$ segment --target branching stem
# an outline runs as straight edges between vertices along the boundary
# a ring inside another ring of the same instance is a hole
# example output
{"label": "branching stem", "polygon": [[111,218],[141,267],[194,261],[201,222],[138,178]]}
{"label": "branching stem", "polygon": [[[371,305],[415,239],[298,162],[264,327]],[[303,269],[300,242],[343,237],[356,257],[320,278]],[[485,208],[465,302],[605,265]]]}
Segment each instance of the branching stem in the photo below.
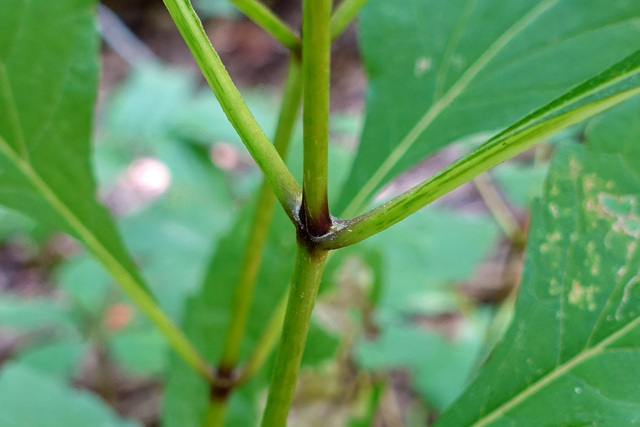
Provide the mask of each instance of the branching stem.
{"label": "branching stem", "polygon": [[[253,222],[247,243],[239,279],[234,291],[234,304],[232,310],[232,314],[219,368],[223,370],[230,370],[234,369],[238,361],[257,279],[257,275],[262,258],[274,211],[275,198],[271,189],[267,183],[263,183],[259,191],[258,198],[253,217]],[[300,65],[296,59],[291,59],[275,139],[276,148],[282,157],[286,156],[300,105],[302,90],[302,83]]]}
{"label": "branching stem", "polygon": [[367,2],[369,0],[344,0],[338,6],[331,19],[331,25],[330,29],[331,39],[334,40],[339,37],[353,20]]}
{"label": "branching stem", "polygon": [[301,46],[301,40],[287,25],[267,7],[259,1],[255,0],[230,0],[234,5],[255,23],[261,27],[267,32],[291,51],[299,53]]}
{"label": "branching stem", "polygon": [[306,228],[313,236],[319,236],[327,232],[331,225],[328,203],[327,187],[328,179],[328,149],[330,50],[329,24],[332,0],[304,0],[303,5],[303,64],[304,86],[304,114],[303,118],[304,132],[303,211],[300,216]]}
{"label": "branching stem", "polygon": [[240,93],[234,84],[207,36],[200,21],[189,0],[163,0],[166,6],[198,64],[203,74],[221,105],[225,113],[245,145],[265,176],[276,196],[291,219],[296,222],[301,199],[301,190],[282,159],[262,130],[249,110]]}

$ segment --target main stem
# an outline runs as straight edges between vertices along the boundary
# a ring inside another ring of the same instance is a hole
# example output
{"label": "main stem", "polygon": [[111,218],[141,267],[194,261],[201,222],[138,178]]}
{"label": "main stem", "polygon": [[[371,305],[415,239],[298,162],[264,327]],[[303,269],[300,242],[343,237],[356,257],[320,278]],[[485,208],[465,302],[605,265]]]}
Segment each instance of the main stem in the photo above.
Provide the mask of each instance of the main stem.
{"label": "main stem", "polygon": [[318,236],[325,234],[331,226],[328,203],[327,187],[328,177],[328,142],[330,58],[330,32],[331,0],[303,0],[303,64],[304,86],[304,162],[303,185],[303,211],[300,216],[306,229],[311,235]]}
{"label": "main stem", "polygon": [[[218,366],[218,373],[227,377],[231,377],[239,359],[258,274],[273,216],[276,199],[272,190],[267,182],[263,182],[260,188],[253,216],[253,222],[246,245],[240,276],[235,287],[232,312],[221,359]],[[279,154],[285,159],[290,143],[292,133],[296,123],[302,94],[302,80],[300,60],[293,54],[290,61],[274,143]],[[211,397],[205,425],[213,427],[223,426],[224,422],[230,389],[225,393],[214,393]],[[243,371],[244,381],[256,372]],[[231,387],[236,387],[240,384],[235,381]]]}
{"label": "main stem", "polygon": [[262,423],[262,427],[282,427],[286,425],[287,417],[295,389],[299,369],[307,337],[311,316],[328,252],[309,246],[300,238],[296,254],[296,261],[283,329],[272,378],[266,407]]}

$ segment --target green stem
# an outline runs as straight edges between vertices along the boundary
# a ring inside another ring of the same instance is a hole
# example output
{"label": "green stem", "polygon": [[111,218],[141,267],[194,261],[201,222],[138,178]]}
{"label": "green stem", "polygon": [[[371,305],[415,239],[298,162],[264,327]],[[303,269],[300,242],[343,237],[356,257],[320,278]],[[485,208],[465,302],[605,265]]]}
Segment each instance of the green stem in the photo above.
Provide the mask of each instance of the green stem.
{"label": "green stem", "polygon": [[485,204],[493,216],[497,223],[511,243],[517,246],[523,246],[526,241],[526,234],[522,229],[517,219],[514,215],[494,184],[490,176],[486,173],[478,176],[472,180],[474,184]]}
{"label": "green stem", "polygon": [[553,135],[560,131],[580,122],[639,94],[640,87],[633,87],[614,95],[601,99],[546,120],[498,135],[467,155],[447,167],[429,179],[378,207],[353,219],[341,223],[338,231],[315,239],[317,244],[328,250],[347,246],[363,240],[384,230],[493,167]]}
{"label": "green stem", "polygon": [[218,398],[212,399],[207,410],[206,418],[204,424],[205,427],[220,427],[224,426],[225,419],[228,405],[228,395],[223,398]]}
{"label": "green stem", "polygon": [[299,37],[267,7],[262,3],[256,0],[230,0],[234,5],[255,23],[261,27],[290,50],[295,52],[299,52],[301,48],[301,41]]}
{"label": "green stem", "polygon": [[260,338],[248,360],[243,367],[234,385],[239,386],[245,383],[255,375],[264,365],[280,338],[285,317],[287,305],[288,294],[285,294],[276,308],[268,322],[263,334]]}
{"label": "green stem", "polygon": [[276,196],[291,219],[295,221],[301,200],[301,192],[300,188],[275,148],[266,136],[249,110],[241,95],[228,74],[217,53],[212,46],[189,0],[163,0],[182,36],[189,47],[201,70],[228,118],[252,156],[264,174]]}
{"label": "green stem", "polygon": [[368,0],[343,0],[340,4],[331,19],[331,24],[330,29],[331,39],[334,40],[339,37],[353,20]]}
{"label": "green stem", "polygon": [[142,279],[134,272],[129,271],[126,266],[121,263],[85,225],[24,159],[8,148],[8,144],[0,135],[0,152],[10,159],[68,225],[69,229],[91,252],[114,279],[123,291],[149,319],[165,337],[169,344],[184,361],[201,375],[209,381],[214,381],[209,365],[181,331],[158,305]]}
{"label": "green stem", "polygon": [[332,2],[328,0],[303,0],[303,64],[304,86],[304,114],[303,118],[304,132],[303,213],[302,220],[307,231],[314,236],[319,236],[327,232],[331,225],[328,204],[327,188],[328,176],[328,146],[330,55],[330,45],[329,26]]}
{"label": "green stem", "polygon": [[289,296],[282,334],[271,382],[265,411],[262,423],[262,427],[280,427],[285,426],[295,387],[308,332],[311,316],[328,252],[307,246],[301,239],[296,251],[296,262],[292,279],[292,286]]}
{"label": "green stem", "polygon": [[[273,192],[267,183],[263,183],[260,189],[254,214],[252,227],[249,236],[239,278],[234,293],[234,304],[232,310],[232,315],[219,367],[222,370],[232,370],[238,361],[256,283],[257,276],[274,211],[275,199]],[[302,92],[302,82],[300,66],[296,59],[291,59],[275,138],[276,148],[282,157],[286,156],[298,113]]]}

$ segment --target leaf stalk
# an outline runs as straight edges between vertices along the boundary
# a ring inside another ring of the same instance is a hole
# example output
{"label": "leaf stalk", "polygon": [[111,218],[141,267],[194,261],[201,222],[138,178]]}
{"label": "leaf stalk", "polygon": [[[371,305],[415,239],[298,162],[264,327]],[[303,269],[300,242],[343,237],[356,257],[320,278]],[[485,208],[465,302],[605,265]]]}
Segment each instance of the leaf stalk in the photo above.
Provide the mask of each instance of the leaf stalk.
{"label": "leaf stalk", "polygon": [[189,0],[163,0],[166,6],[179,30],[197,62],[203,74],[231,123],[254,159],[264,174],[276,196],[290,218],[295,222],[297,217],[302,195],[301,189],[275,148],[268,139],[251,113],[207,36],[202,25]]}
{"label": "leaf stalk", "polygon": [[287,24],[286,24],[267,7],[262,2],[255,0],[230,0],[234,5],[255,23],[290,50],[299,53],[301,49],[301,42],[300,37],[293,32]]}

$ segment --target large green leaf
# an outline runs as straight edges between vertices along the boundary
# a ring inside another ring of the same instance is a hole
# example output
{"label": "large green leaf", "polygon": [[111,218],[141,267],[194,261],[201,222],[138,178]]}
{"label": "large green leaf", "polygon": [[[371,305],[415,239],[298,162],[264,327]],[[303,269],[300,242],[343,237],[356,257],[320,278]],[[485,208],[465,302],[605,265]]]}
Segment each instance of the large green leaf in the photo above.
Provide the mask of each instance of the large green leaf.
{"label": "large green leaf", "polygon": [[634,373],[640,370],[640,320],[638,316],[640,255],[638,240],[640,236],[640,173],[636,166],[640,161],[640,124],[637,120],[640,110],[640,101],[634,100],[603,117],[587,130],[587,147],[574,145],[563,147],[555,161],[546,184],[542,201],[535,208],[522,286],[511,326],[483,369],[464,394],[439,420],[439,426],[517,425],[522,426],[557,425],[630,425],[640,421],[640,393]]}
{"label": "large green leaf", "polygon": [[20,211],[54,227],[60,228],[81,240],[118,278],[131,291],[138,292],[143,285],[130,258],[123,247],[108,212],[95,199],[96,188],[89,163],[92,118],[95,99],[98,70],[98,47],[94,21],[95,0],[62,0],[58,1],[38,0],[0,0],[0,10],[11,12],[0,14],[0,134],[0,204]]}
{"label": "large green leaf", "polygon": [[597,0],[488,0],[484,1],[464,0],[441,1],[422,0],[400,5],[382,0],[371,0],[363,11],[361,23],[363,51],[370,80],[366,122],[359,151],[337,210],[352,215],[385,183],[429,154],[449,143],[467,136],[506,126],[638,48],[640,3],[633,0],[616,0],[608,3]]}
{"label": "large green leaf", "polygon": [[91,394],[73,389],[54,379],[21,364],[13,363],[6,366],[0,374],[0,427],[7,427],[46,426],[51,427],[84,427],[88,425],[110,427],[133,427],[137,425],[120,419],[113,411],[100,400]]}

